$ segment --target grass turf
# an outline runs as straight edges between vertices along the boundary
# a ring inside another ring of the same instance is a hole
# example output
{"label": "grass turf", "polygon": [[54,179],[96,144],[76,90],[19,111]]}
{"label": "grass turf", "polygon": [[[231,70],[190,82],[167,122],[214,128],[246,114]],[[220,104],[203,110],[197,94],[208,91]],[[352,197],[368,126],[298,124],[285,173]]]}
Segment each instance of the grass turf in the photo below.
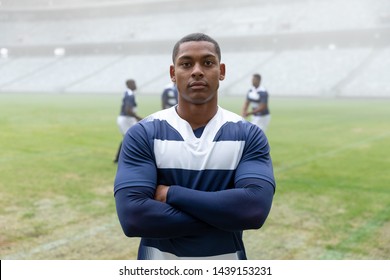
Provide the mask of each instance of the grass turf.
{"label": "grass turf", "polygon": [[[245,232],[244,236],[248,257],[252,259],[387,259],[390,254],[390,194],[389,190],[390,150],[390,100],[334,99],[298,99],[276,98],[271,97],[270,104],[272,119],[268,133],[277,184],[273,207],[268,220],[261,230]],[[0,258],[5,259],[118,259],[135,258],[138,239],[124,237],[116,217],[112,189],[116,168],[112,162],[121,139],[116,123],[121,95],[5,94],[0,94],[0,191],[1,215]],[[138,95],[139,114],[145,116],[159,109],[160,101],[159,96],[146,96]],[[220,105],[239,114],[244,97],[228,97],[220,96]]]}

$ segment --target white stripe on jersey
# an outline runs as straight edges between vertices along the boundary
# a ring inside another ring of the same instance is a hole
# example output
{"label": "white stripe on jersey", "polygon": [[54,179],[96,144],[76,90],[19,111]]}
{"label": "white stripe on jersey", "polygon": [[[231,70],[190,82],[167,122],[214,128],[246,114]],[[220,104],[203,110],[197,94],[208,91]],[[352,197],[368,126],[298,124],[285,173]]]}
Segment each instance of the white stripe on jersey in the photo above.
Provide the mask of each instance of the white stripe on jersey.
{"label": "white stripe on jersey", "polygon": [[243,150],[245,145],[245,141],[213,141],[216,135],[224,124],[229,121],[234,122],[243,121],[242,117],[219,107],[217,113],[209,122],[206,126],[200,138],[197,138],[188,122],[180,118],[174,107],[153,115],[154,119],[165,119],[173,128],[177,130],[185,141],[177,141],[154,139],[154,152],[158,168],[173,168],[189,170],[206,170],[204,169],[234,170],[237,166],[242,156]]}
{"label": "white stripe on jersey", "polygon": [[231,253],[219,255],[212,256],[194,257],[179,257],[171,253],[161,251],[157,248],[144,246],[143,250],[146,250],[143,252],[148,258],[146,259],[153,260],[238,260],[238,254],[236,253]]}
{"label": "white stripe on jersey", "polygon": [[237,166],[241,158],[245,144],[245,141],[230,141],[208,142],[199,143],[199,145],[191,145],[183,141],[174,141],[160,140],[154,139],[154,150],[156,162],[158,168],[173,168],[191,170],[220,169],[218,170],[234,170]]}

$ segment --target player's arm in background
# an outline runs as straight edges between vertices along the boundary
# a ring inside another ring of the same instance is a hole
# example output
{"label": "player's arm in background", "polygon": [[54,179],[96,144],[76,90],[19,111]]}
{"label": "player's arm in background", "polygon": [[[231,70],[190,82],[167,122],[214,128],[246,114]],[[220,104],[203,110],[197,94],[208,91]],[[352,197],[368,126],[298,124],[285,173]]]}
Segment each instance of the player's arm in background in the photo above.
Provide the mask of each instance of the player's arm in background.
{"label": "player's arm in background", "polygon": [[246,118],[249,114],[248,113],[248,108],[250,103],[248,99],[246,97],[246,99],[242,108],[242,114],[241,112],[242,117]]}
{"label": "player's arm in background", "polygon": [[257,114],[255,113],[259,113],[265,110],[266,108],[266,103],[262,102],[260,102],[259,105],[250,112],[247,113],[247,116]]}
{"label": "player's arm in background", "polygon": [[[265,221],[271,208],[275,187],[275,183],[273,175],[272,164],[269,152],[270,149],[266,138],[263,132],[259,132],[258,127],[252,127],[251,130],[257,130],[257,133],[251,133],[252,137],[246,141],[243,157],[236,171],[236,179],[235,188],[231,189],[213,192],[207,192],[190,189],[183,186],[174,185],[169,187],[163,186],[159,186],[158,192],[162,191],[166,193],[166,203],[217,228],[228,231],[233,231],[249,229],[256,229],[261,227]],[[259,170],[264,173],[259,175]]]}
{"label": "player's arm in background", "polygon": [[136,102],[129,99],[125,99],[125,107],[124,107],[126,115],[129,116],[136,118],[138,122],[139,121],[142,120],[142,117],[138,116],[134,110],[134,106],[133,102]]}
{"label": "player's arm in background", "polygon": [[268,93],[264,95],[261,95],[260,101],[257,107],[255,108],[250,112],[249,111],[247,115],[253,115],[251,114],[261,113],[261,112],[266,110],[267,108],[268,97]]}
{"label": "player's arm in background", "polygon": [[171,238],[205,232],[211,230],[213,230],[211,226],[190,215],[167,204],[154,199],[157,176],[157,171],[146,136],[146,132],[140,123],[130,128],[124,139],[121,154],[118,163],[118,168],[115,180],[114,187],[116,207],[119,220],[125,235],[132,237],[161,238]]}
{"label": "player's arm in background", "polygon": [[161,102],[162,109],[166,109],[168,107],[166,107],[168,96],[167,92],[164,88],[164,90],[161,97],[161,100],[162,104]]}

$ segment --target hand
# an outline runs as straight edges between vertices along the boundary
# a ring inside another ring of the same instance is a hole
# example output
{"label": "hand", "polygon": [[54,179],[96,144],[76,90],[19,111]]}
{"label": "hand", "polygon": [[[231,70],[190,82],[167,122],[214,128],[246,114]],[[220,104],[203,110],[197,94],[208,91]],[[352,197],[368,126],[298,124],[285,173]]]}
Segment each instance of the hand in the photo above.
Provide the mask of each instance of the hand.
{"label": "hand", "polygon": [[241,115],[245,118],[252,114],[251,112],[245,112]]}
{"label": "hand", "polygon": [[154,197],[155,200],[165,203],[167,198],[167,194],[169,189],[169,186],[163,185],[158,185],[156,188],[155,194]]}

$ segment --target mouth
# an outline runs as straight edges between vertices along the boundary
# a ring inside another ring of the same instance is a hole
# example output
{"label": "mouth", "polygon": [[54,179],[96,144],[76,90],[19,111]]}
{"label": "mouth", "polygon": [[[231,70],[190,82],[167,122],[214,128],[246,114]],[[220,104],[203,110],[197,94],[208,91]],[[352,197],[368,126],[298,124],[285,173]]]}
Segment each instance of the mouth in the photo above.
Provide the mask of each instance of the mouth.
{"label": "mouth", "polygon": [[203,89],[206,87],[207,87],[207,83],[202,81],[196,81],[189,83],[188,87],[194,90],[198,90]]}

